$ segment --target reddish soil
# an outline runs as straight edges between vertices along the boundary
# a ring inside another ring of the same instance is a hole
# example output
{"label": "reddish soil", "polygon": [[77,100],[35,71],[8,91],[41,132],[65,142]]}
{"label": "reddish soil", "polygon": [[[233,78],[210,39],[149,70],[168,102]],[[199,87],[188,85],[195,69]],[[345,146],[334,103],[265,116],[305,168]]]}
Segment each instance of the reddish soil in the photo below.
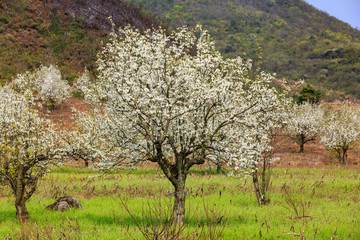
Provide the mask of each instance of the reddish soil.
{"label": "reddish soil", "polygon": [[[8,195],[4,194],[0,194],[0,199],[7,199],[10,197]],[[3,191],[1,190],[6,189],[6,187],[2,186],[0,186],[0,191]]]}
{"label": "reddish soil", "polygon": [[74,125],[74,117],[73,119],[74,114],[73,109],[75,109],[80,112],[86,112],[88,108],[86,103],[83,99],[75,98],[71,97],[73,98],[69,98],[62,102],[52,110],[48,110],[45,114],[45,116],[62,129],[70,129],[75,126]]}
{"label": "reddish soil", "polygon": [[339,165],[338,162],[337,156],[333,153],[325,148],[325,147],[318,138],[316,141],[305,144],[304,149],[304,153],[299,153],[299,147],[294,141],[287,137],[281,137],[281,140],[276,144],[275,151],[275,157],[279,157],[281,160],[274,162],[273,166],[283,168],[335,168],[350,169],[360,169],[360,151],[349,151],[347,164],[344,166]]}

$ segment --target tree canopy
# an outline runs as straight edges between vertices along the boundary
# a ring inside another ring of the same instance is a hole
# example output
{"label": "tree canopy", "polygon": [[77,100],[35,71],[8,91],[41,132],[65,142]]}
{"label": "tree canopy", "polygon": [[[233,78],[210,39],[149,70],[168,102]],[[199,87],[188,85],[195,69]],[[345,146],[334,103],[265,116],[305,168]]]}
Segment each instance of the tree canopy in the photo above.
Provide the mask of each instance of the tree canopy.
{"label": "tree canopy", "polygon": [[175,187],[174,222],[182,222],[184,217],[185,189],[185,181],[189,170],[193,165],[202,164],[207,160],[221,158],[239,168],[253,167],[254,163],[265,148],[266,130],[273,126],[286,115],[285,108],[287,99],[274,88],[270,87],[272,76],[263,72],[250,75],[251,61],[244,61],[240,58],[224,60],[211,41],[210,35],[199,26],[193,29],[181,28],[168,35],[163,29],[141,32],[128,26],[111,35],[111,39],[102,52],[98,61],[99,78],[97,82],[84,87],[84,92],[90,95],[87,99],[93,99],[103,104],[103,116],[108,119],[100,126],[108,135],[107,142],[113,148],[122,151],[122,159],[134,164],[140,161],[148,161],[157,162],[165,175]]}
{"label": "tree canopy", "polygon": [[36,189],[38,180],[44,175],[50,165],[55,164],[63,152],[59,150],[64,146],[61,139],[55,131],[53,126],[50,121],[39,117],[36,107],[35,97],[34,99],[32,92],[28,90],[24,94],[19,94],[8,87],[0,88],[0,124],[1,128],[0,133],[0,181],[9,186],[15,198],[16,214],[20,221],[28,219],[28,212],[25,203],[32,196]]}

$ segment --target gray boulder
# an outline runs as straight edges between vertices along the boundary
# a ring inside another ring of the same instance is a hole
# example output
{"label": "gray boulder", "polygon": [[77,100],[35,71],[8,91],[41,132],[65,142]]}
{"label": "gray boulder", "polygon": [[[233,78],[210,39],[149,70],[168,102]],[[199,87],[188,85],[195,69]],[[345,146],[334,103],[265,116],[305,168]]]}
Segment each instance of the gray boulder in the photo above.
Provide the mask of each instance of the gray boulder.
{"label": "gray boulder", "polygon": [[46,209],[51,210],[58,211],[62,211],[71,210],[71,208],[76,208],[81,209],[83,208],[81,204],[79,203],[77,199],[71,196],[63,196],[61,197],[60,197],[52,204],[45,207]]}

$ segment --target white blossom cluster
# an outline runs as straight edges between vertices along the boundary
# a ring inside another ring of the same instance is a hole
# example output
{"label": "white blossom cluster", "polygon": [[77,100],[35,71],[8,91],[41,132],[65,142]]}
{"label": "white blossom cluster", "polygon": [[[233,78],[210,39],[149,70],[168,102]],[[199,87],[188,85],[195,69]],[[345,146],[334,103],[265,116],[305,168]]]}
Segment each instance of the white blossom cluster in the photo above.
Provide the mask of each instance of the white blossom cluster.
{"label": "white blossom cluster", "polygon": [[69,144],[67,148],[69,155],[76,159],[81,159],[88,163],[101,159],[102,160],[99,166],[100,170],[107,170],[111,168],[116,167],[114,159],[118,160],[121,159],[122,153],[117,151],[116,147],[112,146],[113,142],[109,141],[109,137],[114,133],[108,128],[107,129],[109,119],[105,116],[96,108],[95,108],[91,114],[84,113],[75,111],[75,117],[77,121],[77,130],[68,133],[68,142]]}
{"label": "white blossom cluster", "polygon": [[[19,186],[15,182],[19,175],[26,173],[26,176],[22,175],[25,180],[31,175],[38,177],[42,174],[48,165],[53,163],[60,158],[61,152],[59,149],[62,145],[57,133],[53,130],[54,126],[47,120],[40,118],[34,107],[35,103],[33,95],[30,91],[26,91],[23,95],[18,94],[8,87],[0,88],[0,180],[7,182],[12,186]],[[27,184],[24,182],[24,186]]]}
{"label": "white blossom cluster", "polygon": [[322,105],[311,104],[306,102],[301,105],[294,105],[289,114],[289,118],[287,122],[287,131],[289,135],[293,138],[295,138],[298,143],[302,141],[304,143],[310,141],[315,140],[315,138],[319,136],[323,127],[324,122],[323,121],[325,111]]}
{"label": "white blossom cluster", "polygon": [[40,68],[33,72],[26,72],[18,75],[15,81],[16,86],[22,90],[30,90],[35,91],[39,93],[42,100],[46,102],[50,106],[54,106],[56,105],[68,97],[69,97],[69,86],[62,78],[60,70],[56,66],[50,65],[49,67],[45,66],[41,66]]}
{"label": "white blossom cluster", "polygon": [[333,110],[330,113],[327,117],[323,129],[323,135],[321,139],[327,148],[338,151],[343,150],[347,151],[352,143],[357,140],[360,134],[360,112],[346,105],[343,105],[341,109]]}
{"label": "white blossom cluster", "polygon": [[83,94],[84,97],[87,102],[92,102],[96,103],[100,101],[106,95],[103,91],[104,89],[96,87],[96,82],[91,81],[90,75],[87,69],[85,71],[77,80],[74,86],[75,89]]}
{"label": "white blossom cluster", "polygon": [[269,86],[273,76],[261,72],[254,77],[250,77],[251,61],[244,62],[241,58],[224,60],[220,53],[216,51],[208,33],[199,27],[193,30],[182,27],[168,36],[163,29],[142,32],[126,26],[117,34],[113,33],[109,42],[101,54],[98,63],[99,77],[98,82],[91,85],[85,93],[87,99],[96,100],[105,99],[103,116],[108,119],[103,121],[102,127],[108,136],[107,141],[112,147],[120,148],[127,160],[133,163],[143,160],[155,161],[161,151],[161,157],[173,162],[179,157],[184,159],[183,164],[191,164],[194,159],[204,158],[210,160],[220,158],[239,168],[253,167],[259,155],[267,149],[267,132],[270,128],[278,127],[287,116],[285,106],[289,103],[286,97]]}

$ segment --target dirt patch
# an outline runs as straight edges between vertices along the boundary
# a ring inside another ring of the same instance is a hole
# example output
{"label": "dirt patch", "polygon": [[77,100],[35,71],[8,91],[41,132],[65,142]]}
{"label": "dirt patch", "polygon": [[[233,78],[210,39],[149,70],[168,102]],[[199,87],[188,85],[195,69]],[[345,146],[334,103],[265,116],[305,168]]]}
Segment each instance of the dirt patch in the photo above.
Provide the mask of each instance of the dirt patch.
{"label": "dirt patch", "polygon": [[348,157],[348,161],[345,166],[338,165],[338,160],[336,156],[328,150],[325,147],[318,138],[316,141],[305,144],[304,149],[304,153],[299,153],[299,147],[294,141],[287,137],[282,137],[282,141],[277,144],[275,148],[276,150],[275,157],[279,157],[281,159],[273,163],[273,167],[286,168],[304,168],[329,168],[356,169],[360,169],[360,153],[358,152],[350,151]]}
{"label": "dirt patch", "polygon": [[53,109],[52,110],[44,108],[47,110],[42,112],[47,119],[49,119],[61,129],[69,129],[73,128],[75,124],[73,108],[80,112],[84,112],[88,111],[88,105],[83,99],[77,98],[71,97],[73,98],[69,98],[62,102]]}
{"label": "dirt patch", "polygon": [[9,196],[4,194],[0,194],[0,199],[8,199],[9,197]]}

